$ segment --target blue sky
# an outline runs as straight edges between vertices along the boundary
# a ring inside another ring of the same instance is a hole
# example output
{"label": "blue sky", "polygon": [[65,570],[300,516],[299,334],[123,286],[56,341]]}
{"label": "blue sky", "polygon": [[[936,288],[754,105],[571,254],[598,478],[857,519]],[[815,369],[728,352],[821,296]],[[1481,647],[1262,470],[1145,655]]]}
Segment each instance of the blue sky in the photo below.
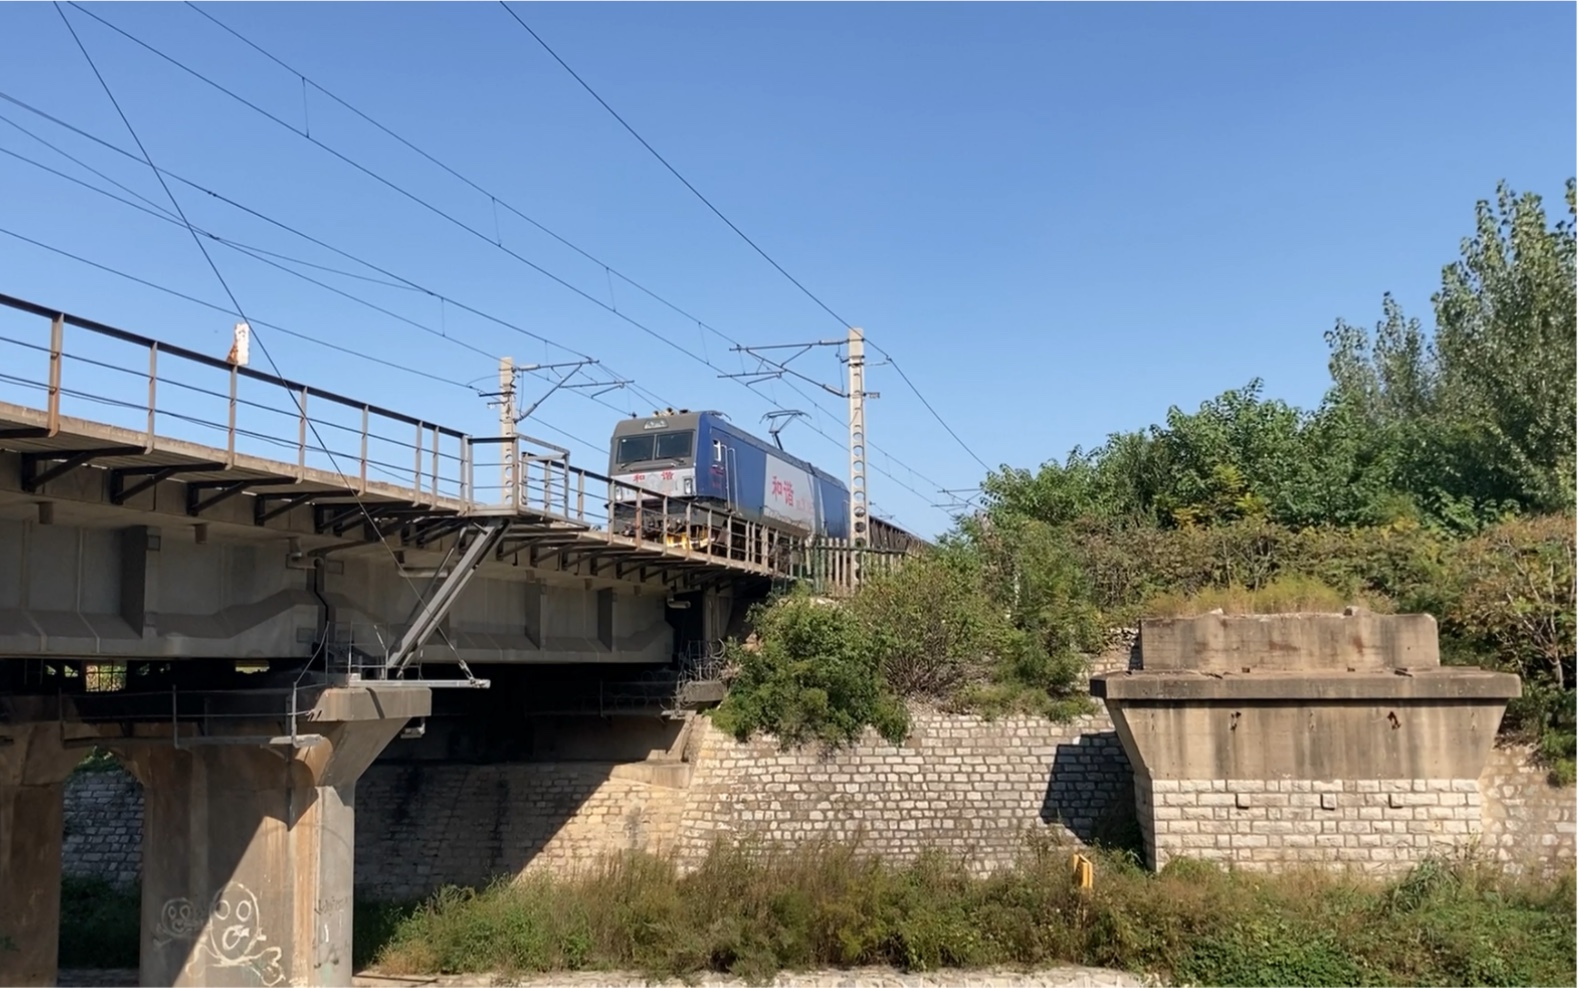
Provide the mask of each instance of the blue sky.
{"label": "blue sky", "polygon": [[[616,4],[519,4],[517,12],[718,207],[841,316],[866,328],[983,461],[1031,467],[1261,376],[1270,395],[1313,406],[1327,385],[1323,333],[1340,317],[1370,325],[1386,290],[1428,320],[1430,292],[1471,226],[1473,204],[1504,178],[1561,211],[1563,181],[1576,172],[1574,5]],[[841,336],[841,326],[735,237],[494,4],[204,4],[211,14],[559,235],[742,344]],[[742,370],[729,345],[502,210],[497,233],[504,246],[648,327],[662,342],[68,7],[66,11],[157,164],[424,286],[601,361],[670,404],[721,409],[751,428],[774,406],[815,413],[784,431],[790,448],[841,474],[844,403],[799,383],[744,387],[675,348]],[[0,154],[0,227],[215,303],[225,295],[185,231]],[[490,360],[218,246],[213,255],[248,315],[456,382],[489,381]],[[0,291],[223,356],[233,320],[0,234]],[[869,486],[879,510],[926,534],[947,526],[935,489],[973,487],[984,473],[886,366],[871,371],[874,472]],[[51,4],[0,5],[0,90],[128,150],[133,143]],[[89,9],[296,126],[304,124],[303,83],[181,4],[97,4]],[[282,374],[483,435],[495,431],[494,412],[471,393],[258,328]],[[304,118],[312,136],[489,235],[496,229],[493,203],[310,90]],[[487,352],[542,363],[568,354],[416,292],[316,272],[336,285]],[[606,455],[564,438],[558,428],[604,449],[616,416],[654,404],[628,388],[595,402],[561,392],[524,428],[572,447],[576,461],[601,471]],[[193,223],[247,244],[346,270],[350,263],[178,184],[172,185]],[[0,113],[163,206],[164,194],[147,169],[2,101]],[[3,122],[0,147],[104,184]],[[844,373],[829,351],[813,351],[796,365],[836,386]],[[37,331],[7,316],[0,332]]]}

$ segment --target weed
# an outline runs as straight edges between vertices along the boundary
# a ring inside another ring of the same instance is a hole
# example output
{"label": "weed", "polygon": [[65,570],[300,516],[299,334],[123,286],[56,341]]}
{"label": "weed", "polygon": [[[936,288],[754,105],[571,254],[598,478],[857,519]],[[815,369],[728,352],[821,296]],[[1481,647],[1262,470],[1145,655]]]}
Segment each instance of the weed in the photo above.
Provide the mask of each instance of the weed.
{"label": "weed", "polygon": [[687,976],[712,969],[763,983],[786,967],[886,965],[912,971],[991,965],[1089,964],[1153,973],[1179,982],[1222,985],[1573,984],[1575,969],[1574,875],[1554,881],[1513,878],[1469,862],[1429,862],[1393,884],[1309,871],[1275,876],[1232,871],[1197,862],[1177,860],[1155,876],[1141,869],[1125,851],[1092,850],[1098,876],[1091,891],[1075,888],[1065,846],[1032,838],[1018,867],[988,877],[974,876],[964,862],[933,852],[901,865],[866,854],[858,843],[816,842],[790,849],[722,842],[689,874],[653,857],[625,854],[582,876],[558,880],[536,877],[475,892],[445,891],[405,916],[377,957],[391,973],[637,969],[656,976]]}

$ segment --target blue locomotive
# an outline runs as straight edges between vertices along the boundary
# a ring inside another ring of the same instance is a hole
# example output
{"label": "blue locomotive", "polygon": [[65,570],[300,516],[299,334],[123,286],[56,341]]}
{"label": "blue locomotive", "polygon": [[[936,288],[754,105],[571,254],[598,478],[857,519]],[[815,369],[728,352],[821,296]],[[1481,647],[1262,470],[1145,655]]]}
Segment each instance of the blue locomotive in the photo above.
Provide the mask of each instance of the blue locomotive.
{"label": "blue locomotive", "polygon": [[[759,523],[797,537],[849,539],[850,496],[847,487],[833,475],[731,424],[719,411],[672,410],[649,417],[625,419],[616,425],[611,444],[609,477],[632,487],[616,489],[612,511],[615,530],[634,529],[641,501],[644,533],[662,525],[668,533],[674,529],[673,516],[685,514],[687,504],[720,509],[720,514]],[[663,518],[663,495],[668,495],[670,519]],[[693,526],[698,513],[691,511]]]}

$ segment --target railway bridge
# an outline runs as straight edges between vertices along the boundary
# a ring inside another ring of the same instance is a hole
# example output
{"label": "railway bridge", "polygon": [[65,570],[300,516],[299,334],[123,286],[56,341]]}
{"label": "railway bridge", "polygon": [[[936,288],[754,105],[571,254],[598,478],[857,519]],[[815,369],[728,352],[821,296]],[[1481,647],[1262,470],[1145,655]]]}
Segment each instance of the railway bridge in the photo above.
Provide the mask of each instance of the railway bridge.
{"label": "railway bridge", "polygon": [[[145,786],[141,976],[144,985],[350,984],[353,808],[357,776],[397,737],[420,739],[431,720],[477,743],[508,742],[511,725],[541,710],[675,714],[723,695],[708,659],[747,603],[821,559],[822,576],[849,585],[850,557],[750,521],[640,490],[571,465],[568,450],[526,438],[485,438],[0,294],[0,889],[0,984],[54,984],[58,935],[63,780],[90,747],[112,750]],[[612,526],[609,506],[637,494],[660,501],[659,521]],[[686,536],[695,530],[727,534],[700,545]]]}

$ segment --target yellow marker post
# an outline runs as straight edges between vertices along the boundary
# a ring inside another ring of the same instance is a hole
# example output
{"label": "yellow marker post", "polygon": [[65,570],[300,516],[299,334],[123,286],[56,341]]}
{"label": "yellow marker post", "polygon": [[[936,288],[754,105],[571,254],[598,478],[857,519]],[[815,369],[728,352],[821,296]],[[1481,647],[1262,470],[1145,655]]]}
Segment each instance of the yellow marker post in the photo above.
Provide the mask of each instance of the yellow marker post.
{"label": "yellow marker post", "polygon": [[1093,887],[1093,864],[1089,858],[1077,853],[1072,855],[1072,871],[1077,887],[1085,892]]}

